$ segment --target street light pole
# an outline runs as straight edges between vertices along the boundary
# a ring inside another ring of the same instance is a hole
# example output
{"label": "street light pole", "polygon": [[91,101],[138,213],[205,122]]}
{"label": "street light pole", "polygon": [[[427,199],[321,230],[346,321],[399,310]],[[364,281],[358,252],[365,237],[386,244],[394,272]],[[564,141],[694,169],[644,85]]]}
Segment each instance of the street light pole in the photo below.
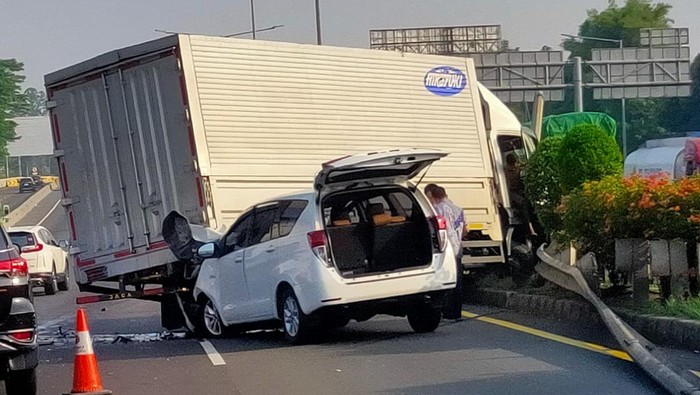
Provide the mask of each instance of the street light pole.
{"label": "street light pole", "polygon": [[315,9],[316,27],[317,45],[321,45],[322,44],[321,33],[321,26],[320,13],[319,0],[315,0]]}
{"label": "street light pole", "polygon": [[[622,125],[622,138],[623,160],[627,155],[627,136],[626,113],[626,101],[624,97],[621,100],[621,113],[622,117],[621,121]],[[618,44],[621,50],[624,48],[622,39],[611,39],[596,37],[584,36],[565,34],[560,35],[570,38],[586,40],[600,41],[605,42],[613,42]]]}
{"label": "street light pole", "polygon": [[574,73],[573,77],[574,87],[574,108],[575,112],[583,112],[584,109],[583,104],[583,98],[582,65],[582,61],[581,57],[574,57]]}
{"label": "street light pole", "polygon": [[251,23],[252,37],[253,40],[257,39],[256,38],[256,30],[255,21],[254,4],[254,0],[250,0]]}

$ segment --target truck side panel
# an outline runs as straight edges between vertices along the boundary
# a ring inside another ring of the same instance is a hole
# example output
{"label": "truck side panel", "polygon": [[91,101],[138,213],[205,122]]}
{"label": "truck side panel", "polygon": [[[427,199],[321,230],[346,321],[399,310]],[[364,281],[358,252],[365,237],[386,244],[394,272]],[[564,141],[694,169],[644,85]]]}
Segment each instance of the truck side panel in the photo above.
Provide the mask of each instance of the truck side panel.
{"label": "truck side panel", "polygon": [[[454,192],[486,186],[479,194],[480,199],[461,199],[486,222],[496,223],[489,183],[492,173],[473,62],[468,59],[406,54],[391,52],[198,36],[181,35],[184,68],[193,78],[187,82],[190,88],[196,87],[200,123],[195,125],[195,132],[200,140],[206,142],[207,162],[201,167],[211,181],[218,229],[227,227],[243,209],[261,199],[311,186],[312,178],[323,162],[352,153],[402,147],[443,149],[451,154],[430,168],[429,177],[456,186]],[[459,93],[443,96],[432,93],[425,85],[429,72],[442,66],[460,70],[467,80],[466,87]]]}
{"label": "truck side panel", "polygon": [[[80,251],[78,262],[79,270],[100,274],[90,276],[92,280],[119,275],[134,269],[130,263],[118,264],[146,250],[163,247],[161,231],[162,219],[173,209],[188,216],[193,223],[203,224],[204,220],[195,151],[190,144],[185,96],[181,87],[181,76],[176,55],[171,53],[136,63],[121,64],[97,73],[89,74],[68,84],[48,86],[51,98],[56,104],[52,111],[55,144],[62,179],[64,198],[73,234],[73,243]],[[134,258],[153,266],[159,263],[141,258]],[[77,279],[85,281],[87,276],[81,275]]]}

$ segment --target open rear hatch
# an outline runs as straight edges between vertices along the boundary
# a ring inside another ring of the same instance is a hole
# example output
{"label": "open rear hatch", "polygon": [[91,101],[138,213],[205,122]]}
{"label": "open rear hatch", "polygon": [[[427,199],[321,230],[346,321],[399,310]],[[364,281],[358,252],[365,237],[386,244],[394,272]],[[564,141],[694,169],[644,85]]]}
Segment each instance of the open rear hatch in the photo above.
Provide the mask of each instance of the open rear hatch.
{"label": "open rear hatch", "polygon": [[434,162],[448,155],[444,151],[421,149],[398,149],[387,151],[366,153],[353,155],[340,158],[323,164],[323,168],[316,176],[314,185],[316,189],[322,195],[330,192],[353,187],[362,184],[370,185],[385,184],[401,184],[415,177]]}
{"label": "open rear hatch", "polygon": [[354,277],[422,268],[432,265],[433,253],[440,249],[434,242],[437,230],[430,218],[431,213],[425,213],[413,194],[404,186],[405,182],[416,176],[434,162],[447,155],[443,152],[430,150],[397,150],[349,156],[326,164],[316,178],[316,187],[320,195],[331,255],[336,266],[343,277]]}

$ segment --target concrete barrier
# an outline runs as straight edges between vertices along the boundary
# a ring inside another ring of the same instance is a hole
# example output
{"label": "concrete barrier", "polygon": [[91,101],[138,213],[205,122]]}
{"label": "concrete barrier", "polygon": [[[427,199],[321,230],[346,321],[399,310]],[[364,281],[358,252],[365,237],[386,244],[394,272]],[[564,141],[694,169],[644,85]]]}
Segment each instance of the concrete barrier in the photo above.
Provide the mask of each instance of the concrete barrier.
{"label": "concrete barrier", "polygon": [[47,185],[35,193],[19,206],[11,210],[10,214],[4,217],[3,220],[5,227],[10,227],[17,223],[23,218],[38,204],[51,193],[50,185]]}
{"label": "concrete barrier", "polygon": [[[0,188],[9,187],[18,187],[19,183],[19,179],[23,178],[25,177],[11,177],[9,178],[0,179]],[[58,176],[41,176],[42,181],[47,184],[58,184]]]}

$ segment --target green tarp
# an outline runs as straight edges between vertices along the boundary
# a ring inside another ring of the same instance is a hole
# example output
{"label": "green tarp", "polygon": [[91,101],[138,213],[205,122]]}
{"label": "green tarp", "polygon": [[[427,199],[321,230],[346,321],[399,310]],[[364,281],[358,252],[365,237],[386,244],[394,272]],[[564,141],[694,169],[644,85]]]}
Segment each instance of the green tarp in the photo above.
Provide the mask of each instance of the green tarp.
{"label": "green tarp", "polygon": [[578,113],[570,113],[548,116],[543,118],[542,133],[542,138],[553,136],[563,136],[575,126],[579,124],[594,124],[600,126],[610,137],[615,138],[617,126],[615,120],[607,114],[595,112],[582,112]]}

